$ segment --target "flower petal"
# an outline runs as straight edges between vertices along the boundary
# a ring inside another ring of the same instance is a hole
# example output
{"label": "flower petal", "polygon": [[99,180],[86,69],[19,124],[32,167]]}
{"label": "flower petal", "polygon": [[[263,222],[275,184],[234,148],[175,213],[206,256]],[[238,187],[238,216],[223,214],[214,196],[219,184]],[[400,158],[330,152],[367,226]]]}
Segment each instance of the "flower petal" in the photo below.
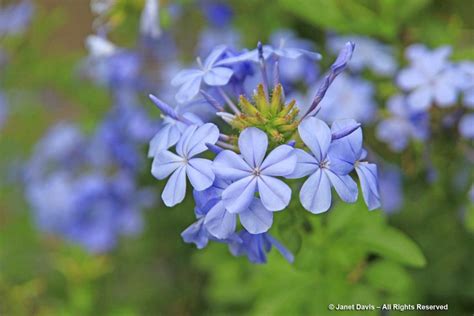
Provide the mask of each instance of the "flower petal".
{"label": "flower petal", "polygon": [[252,172],[252,170],[248,164],[243,160],[241,156],[232,151],[228,150],[224,150],[217,155],[213,162],[213,169],[216,175],[222,178],[227,180],[234,181],[250,175]]}
{"label": "flower petal", "polygon": [[154,157],[156,153],[160,151],[165,150],[176,144],[179,140],[181,134],[176,126],[169,124],[165,124],[155,135],[150,142],[148,156],[150,158]]}
{"label": "flower petal", "polygon": [[197,191],[201,191],[207,189],[213,184],[215,176],[212,167],[212,161],[206,159],[200,158],[193,158],[188,161],[188,165],[186,167],[186,172],[191,184]]}
{"label": "flower petal", "polygon": [[260,175],[257,181],[259,194],[264,207],[271,211],[276,211],[284,209],[289,203],[291,198],[291,190],[289,186],[281,180],[268,176]]}
{"label": "flower petal", "polygon": [[219,45],[213,49],[209,55],[205,60],[203,65],[205,69],[209,69],[212,67],[225,51],[226,50],[226,46],[224,45]]}
{"label": "flower petal", "polygon": [[319,162],[320,162],[326,157],[331,140],[331,132],[329,128],[326,123],[321,120],[314,117],[307,118],[299,125],[298,130],[300,136],[303,141],[308,147]]}
{"label": "flower petal", "polygon": [[236,226],[236,214],[229,213],[226,209],[224,203],[221,201],[216,204],[206,215],[204,223],[205,226],[209,232],[209,233],[219,239],[224,239],[228,238],[231,234],[235,232]]}
{"label": "flower petal", "polygon": [[187,129],[184,130],[182,135],[176,146],[176,151],[178,155],[182,157],[186,157],[188,152],[189,144],[191,141],[193,135],[197,129],[199,127],[196,125],[192,125],[185,128]]}
{"label": "flower petal", "polygon": [[254,198],[257,181],[254,176],[248,176],[244,178],[233,183],[227,187],[224,191],[222,195],[223,200],[227,210],[232,213],[239,213],[247,209],[252,202]]}
{"label": "flower petal", "polygon": [[244,159],[250,166],[254,168],[260,166],[265,156],[266,151],[268,147],[268,137],[264,132],[259,129],[254,127],[250,127],[245,129],[240,135],[238,140],[239,148]]}
{"label": "flower petal", "polygon": [[303,185],[300,192],[300,200],[304,208],[309,211],[315,214],[322,213],[327,211],[331,205],[331,187],[330,182],[325,172],[320,169],[318,169],[315,173],[308,178]]}
{"label": "flower petal", "polygon": [[297,162],[294,171],[290,174],[285,177],[291,179],[301,178],[313,173],[319,168],[318,163],[314,156],[311,155],[305,151],[301,149],[294,149],[294,154],[297,158]]}
{"label": "flower petal", "polygon": [[185,69],[187,70],[182,70],[172,79],[171,84],[173,86],[177,86],[185,84],[185,83],[196,79],[197,78],[202,76],[203,72],[202,70],[198,69]]}
{"label": "flower petal", "polygon": [[356,171],[360,181],[363,197],[365,202],[370,210],[376,209],[381,206],[380,197],[377,182],[377,165],[365,162],[357,164]]}
{"label": "flower petal", "polygon": [[181,166],[172,174],[167,183],[163,191],[162,195],[162,199],[167,207],[171,207],[183,201],[186,193],[186,170],[185,166]]}
{"label": "flower petal", "polygon": [[186,243],[193,243],[198,247],[196,248],[201,249],[207,246],[209,238],[208,233],[203,224],[204,224],[204,218],[202,218],[197,221],[191,225],[181,233],[181,235],[183,239]]}
{"label": "flower petal", "polygon": [[183,158],[167,150],[163,150],[165,151],[158,152],[155,157],[152,164],[152,173],[157,179],[161,180],[167,177],[178,168],[185,165],[184,164]]}
{"label": "flower petal", "polygon": [[331,171],[326,169],[325,172],[329,179],[331,183],[342,200],[348,203],[353,203],[357,200],[358,192],[357,185],[350,175],[339,175]]}
{"label": "flower petal", "polygon": [[229,68],[221,67],[215,67],[206,72],[204,76],[204,82],[210,86],[221,86],[226,85],[229,81],[233,74],[233,70]]}
{"label": "flower petal", "polygon": [[199,88],[200,90],[202,79],[202,75],[194,77],[192,79],[182,84],[175,97],[176,100],[180,103],[184,103],[189,101],[199,93]]}
{"label": "flower petal", "polygon": [[430,106],[432,102],[432,92],[431,88],[427,86],[422,86],[424,87],[420,87],[415,90],[408,96],[407,101],[411,109],[415,111],[423,111],[427,110]]}
{"label": "flower petal", "polygon": [[254,199],[248,209],[238,214],[242,224],[245,229],[252,234],[256,234],[263,233],[269,230],[272,225],[273,221],[273,213],[267,210],[263,205],[260,200]]}
{"label": "flower petal", "polygon": [[207,123],[197,128],[192,134],[185,150],[186,156],[190,158],[198,154],[207,150],[206,143],[215,144],[219,137],[219,130],[216,125],[211,123]]}
{"label": "flower petal", "polygon": [[286,145],[281,145],[276,148],[266,157],[261,166],[261,173],[265,175],[274,176],[286,176],[292,173],[296,166],[297,158],[294,152],[294,148],[290,146]]}
{"label": "flower petal", "polygon": [[409,68],[401,70],[396,79],[397,83],[399,87],[405,90],[411,90],[423,84],[427,81],[426,77],[419,69],[413,68]]}

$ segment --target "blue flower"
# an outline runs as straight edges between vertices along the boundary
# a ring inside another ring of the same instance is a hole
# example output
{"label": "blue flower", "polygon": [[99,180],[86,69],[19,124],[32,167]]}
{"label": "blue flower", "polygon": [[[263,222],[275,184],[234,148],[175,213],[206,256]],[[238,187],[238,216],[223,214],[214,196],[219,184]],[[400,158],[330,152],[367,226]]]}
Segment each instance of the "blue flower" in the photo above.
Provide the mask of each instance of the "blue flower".
{"label": "blue flower", "polygon": [[251,234],[243,229],[238,235],[242,241],[229,242],[229,251],[235,256],[239,256],[246,255],[250,262],[258,264],[262,264],[267,262],[267,253],[271,250],[272,246],[275,247],[286,260],[291,263],[294,261],[294,255],[275,239],[267,233],[257,234]]}
{"label": "blue flower", "polygon": [[293,147],[286,145],[281,145],[271,151],[265,159],[265,155],[268,147],[268,137],[264,132],[256,128],[251,127],[246,129],[240,134],[238,142],[241,156],[230,150],[225,150],[218,154],[213,163],[213,169],[216,175],[226,180],[233,181],[231,185],[225,189],[222,195],[224,204],[227,210],[231,213],[240,213],[248,210],[254,199],[255,193],[258,192],[264,207],[270,211],[276,211],[284,209],[289,203],[291,196],[291,189],[282,181],[276,178],[278,176],[286,176],[292,173],[295,167],[296,162],[296,158],[293,154]]}
{"label": "blue flower", "polygon": [[382,209],[387,213],[392,213],[400,209],[403,203],[403,199],[402,176],[401,171],[397,167],[391,166],[384,166],[379,174],[378,181],[379,179],[380,197],[381,197]]}
{"label": "blue flower", "polygon": [[233,11],[229,4],[222,2],[214,2],[202,1],[202,8],[207,19],[212,25],[218,28],[224,27],[229,24],[232,19],[233,15]]}
{"label": "blue flower", "polygon": [[203,64],[201,64],[199,58],[198,61],[200,69],[181,70],[174,78],[171,83],[174,86],[180,86],[180,88],[176,95],[176,99],[179,103],[183,103],[189,101],[198,94],[203,80],[208,86],[222,86],[228,83],[233,73],[232,69],[218,65],[218,60],[226,51],[226,46],[217,46],[205,60]]}
{"label": "blue flower", "polygon": [[189,179],[193,187],[198,191],[203,190],[211,186],[215,177],[212,168],[212,161],[201,158],[195,158],[195,156],[207,150],[206,143],[214,144],[218,140],[219,134],[218,128],[214,124],[208,123],[201,126],[192,125],[187,128],[176,146],[177,155],[168,150],[164,150],[156,154],[152,166],[152,174],[158,179],[163,179],[171,175],[166,185],[162,194],[162,198],[165,204],[170,207],[175,205],[183,201],[186,191],[186,174]]}
{"label": "blue flower", "polygon": [[[210,234],[219,239],[226,239],[234,233],[236,228],[236,224],[237,214],[228,212],[222,199],[222,194],[231,182],[217,179],[212,187],[202,192],[202,194],[195,194],[196,201],[198,212],[196,213],[205,215],[204,225]],[[259,199],[254,198],[247,209],[238,214],[242,224],[250,233],[255,234],[266,232],[271,226],[273,222],[273,213],[269,211],[264,207]]]}
{"label": "blue flower", "polygon": [[[334,141],[331,145],[336,152],[335,158],[344,163],[348,162],[354,165],[357,174],[360,182],[364,200],[369,209],[372,210],[380,207],[380,196],[378,186],[378,181],[377,166],[364,160],[365,160],[367,153],[362,147],[363,141],[362,129],[359,127],[348,135]],[[333,135],[340,131],[354,126],[357,123],[351,119],[335,121],[331,128]]]}
{"label": "blue flower", "polygon": [[0,9],[0,36],[13,35],[18,34],[24,32],[30,21],[33,14],[34,8],[33,4],[28,0],[24,0],[17,4],[13,4],[9,6]]}
{"label": "blue flower", "polygon": [[346,148],[342,146],[331,146],[332,133],[328,126],[322,121],[314,117],[310,117],[301,122],[298,128],[299,134],[302,140],[309,149],[311,154],[301,149],[296,149],[296,154],[298,159],[295,171],[290,177],[293,178],[299,178],[310,175],[303,185],[300,192],[300,200],[304,208],[309,211],[317,214],[327,211],[331,205],[331,186],[333,186],[340,197],[346,202],[352,203],[356,201],[358,193],[356,184],[348,174],[353,168],[353,161],[348,162],[343,158],[352,153],[343,151]]}
{"label": "blue flower", "polygon": [[378,125],[376,131],[377,138],[389,144],[390,148],[394,151],[398,152],[405,149],[411,139],[426,140],[429,135],[429,117],[428,113],[416,111],[413,111],[408,104],[406,98],[401,95],[395,95],[388,100],[387,105],[389,111],[391,115],[386,119],[382,120]]}
{"label": "blue flower", "polygon": [[410,65],[408,68],[401,70],[397,77],[397,83],[401,88],[409,93],[407,101],[410,107],[414,110],[420,111],[427,110],[434,103],[441,107],[448,107],[453,105],[456,101],[459,89],[458,84],[459,77],[458,73],[448,59],[452,49],[446,45],[430,52],[426,47],[418,44],[408,47],[406,51],[406,56],[410,61]]}

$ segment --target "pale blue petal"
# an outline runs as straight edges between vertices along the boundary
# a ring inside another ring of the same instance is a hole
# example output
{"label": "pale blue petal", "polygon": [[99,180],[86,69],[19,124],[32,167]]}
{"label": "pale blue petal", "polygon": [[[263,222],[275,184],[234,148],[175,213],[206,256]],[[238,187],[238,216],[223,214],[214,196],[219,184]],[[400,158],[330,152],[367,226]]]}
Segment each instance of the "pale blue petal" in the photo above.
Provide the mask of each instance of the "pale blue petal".
{"label": "pale blue petal", "polygon": [[247,209],[254,199],[257,182],[254,176],[248,176],[231,184],[224,191],[222,195],[223,200],[227,210],[232,213],[239,213]]}
{"label": "pale blue petal", "polygon": [[245,129],[240,135],[238,140],[239,148],[244,159],[250,166],[255,168],[260,166],[265,156],[268,146],[268,140],[267,136],[264,132],[259,129],[254,127],[250,127]]}
{"label": "pale blue petal", "polygon": [[397,83],[400,88],[407,90],[412,90],[421,85],[425,83],[426,83],[427,79],[425,75],[418,69],[414,68],[409,68],[401,70],[397,77]]}
{"label": "pale blue petal", "polygon": [[204,76],[204,82],[210,86],[221,86],[226,85],[229,81],[233,74],[233,70],[229,68],[219,67],[215,67],[206,72]]}
{"label": "pale blue petal", "polygon": [[456,86],[454,86],[453,82],[439,82],[439,83],[435,85],[434,94],[434,98],[437,105],[441,107],[448,107],[454,105],[454,104],[457,100],[458,94],[458,90]]}
{"label": "pale blue petal", "polygon": [[236,214],[232,214],[227,211],[222,201],[220,201],[207,213],[205,219],[204,224],[210,234],[214,236],[219,239],[224,239],[228,238],[231,234],[235,232],[236,226]]}
{"label": "pale blue petal", "polygon": [[205,69],[209,69],[212,67],[225,51],[226,50],[226,46],[224,45],[219,45],[213,49],[209,55],[205,60],[203,65]]}
{"label": "pale blue petal", "polygon": [[296,155],[294,153],[294,148],[290,146],[286,145],[280,145],[271,152],[265,159],[262,164],[260,169],[262,174],[270,176],[286,176],[290,174],[294,171],[296,165],[297,159]]}
{"label": "pale blue petal", "polygon": [[184,103],[189,101],[198,94],[200,89],[202,78],[202,76],[196,76],[191,80],[187,81],[181,86],[176,95],[176,100],[180,103]]}
{"label": "pale blue petal", "polygon": [[430,106],[432,102],[432,97],[433,97],[431,88],[428,86],[424,86],[418,88],[414,91],[408,96],[407,101],[411,109],[415,111],[423,111],[427,110]]}
{"label": "pale blue petal", "polygon": [[204,190],[208,188],[213,184],[215,176],[212,167],[212,161],[206,159],[198,158],[193,158],[188,161],[188,165],[186,167],[186,172],[188,177],[191,184],[195,190],[200,191]]}
{"label": "pale blue petal", "polygon": [[319,167],[317,160],[311,155],[305,151],[301,149],[294,149],[294,153],[297,158],[297,162],[294,171],[289,175],[285,178],[294,179],[301,178],[314,173]]}
{"label": "pale blue petal", "polygon": [[250,175],[252,172],[252,170],[248,164],[243,160],[241,156],[232,151],[228,150],[224,150],[217,155],[213,162],[213,169],[215,174],[221,178],[232,181],[234,181]]}
{"label": "pale blue petal", "polygon": [[269,230],[272,225],[273,221],[273,213],[267,210],[263,205],[258,199],[254,199],[248,209],[238,214],[242,225],[246,230],[252,234],[256,234],[263,233]]}
{"label": "pale blue petal", "polygon": [[196,248],[201,249],[207,246],[209,238],[208,233],[204,226],[204,218],[202,218],[197,221],[191,225],[185,230],[181,233],[181,235],[183,239],[186,243],[193,243],[198,247]]}
{"label": "pale blue petal", "polygon": [[152,173],[157,179],[161,180],[167,177],[178,168],[185,165],[184,164],[183,158],[167,150],[158,153],[155,157],[152,164]]}
{"label": "pale blue petal", "polygon": [[219,66],[220,65],[227,65],[249,61],[258,62],[258,52],[255,48],[254,50],[242,53],[242,54],[224,59],[216,63],[215,65]]}
{"label": "pale blue petal", "polygon": [[319,162],[323,161],[327,154],[329,146],[331,142],[331,132],[329,128],[326,123],[321,120],[314,117],[309,117],[304,120],[298,127],[299,134],[304,143],[305,143]]}
{"label": "pale blue petal", "polygon": [[339,196],[342,200],[348,203],[353,203],[357,200],[358,194],[358,190],[356,182],[352,179],[350,175],[339,175],[335,173],[330,170],[324,170],[329,179]]}
{"label": "pale blue petal", "polygon": [[366,162],[362,162],[357,165],[356,170],[358,176],[360,181],[363,197],[365,202],[370,210],[376,209],[381,206],[380,198],[379,193],[377,182],[377,166]]}
{"label": "pale blue petal", "polygon": [[[328,155],[331,165],[331,170],[339,174],[346,174],[351,171],[356,160],[361,159],[363,138],[361,128],[358,128],[350,134],[337,140],[333,141],[330,147]],[[344,129],[355,124],[357,124],[355,120],[349,119],[340,120],[333,123],[331,129],[333,133],[337,133],[338,130]]]}
{"label": "pale blue petal", "polygon": [[187,82],[195,80],[197,78],[202,77],[203,73],[203,71],[198,69],[192,69],[188,70],[182,70],[172,79],[171,84],[171,85],[176,86],[182,85]]}
{"label": "pale blue petal", "polygon": [[189,145],[193,136],[193,135],[198,128],[198,126],[196,125],[193,125],[189,126],[184,130],[182,135],[176,146],[176,151],[179,156],[183,157],[183,158],[187,156]]}
{"label": "pale blue petal", "polygon": [[331,185],[329,180],[326,174],[319,168],[315,173],[308,178],[303,185],[300,191],[300,200],[304,208],[312,213],[317,214],[325,212],[330,208],[331,204]]}
{"label": "pale blue petal", "polygon": [[289,204],[291,197],[291,190],[289,186],[281,180],[271,177],[263,175],[260,175],[257,180],[258,186],[258,191],[262,202],[266,209],[273,211],[277,211],[282,210]]}
{"label": "pale blue petal", "polygon": [[162,195],[162,199],[166,206],[171,207],[183,201],[186,193],[186,169],[184,165],[183,165],[174,172],[169,179],[163,191]]}
{"label": "pale blue petal", "polygon": [[165,150],[176,144],[179,140],[181,134],[178,128],[171,124],[165,124],[155,135],[150,142],[148,156],[150,158],[154,157],[159,151]]}
{"label": "pale blue petal", "polygon": [[216,143],[219,137],[219,130],[215,124],[208,123],[201,126],[194,130],[190,137],[189,142],[186,142],[186,147],[184,150],[188,159],[194,156],[207,150],[206,143],[212,144]]}

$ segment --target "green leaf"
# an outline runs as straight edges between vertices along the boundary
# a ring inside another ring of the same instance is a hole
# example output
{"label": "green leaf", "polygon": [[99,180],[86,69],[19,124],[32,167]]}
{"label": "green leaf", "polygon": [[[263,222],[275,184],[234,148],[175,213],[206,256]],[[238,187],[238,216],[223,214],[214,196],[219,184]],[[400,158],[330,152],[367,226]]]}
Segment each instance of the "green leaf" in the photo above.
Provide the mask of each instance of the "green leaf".
{"label": "green leaf", "polygon": [[371,229],[362,231],[355,237],[360,241],[364,243],[369,250],[384,257],[412,267],[424,267],[426,264],[426,260],[418,245],[403,233],[395,228],[386,227],[382,229]]}

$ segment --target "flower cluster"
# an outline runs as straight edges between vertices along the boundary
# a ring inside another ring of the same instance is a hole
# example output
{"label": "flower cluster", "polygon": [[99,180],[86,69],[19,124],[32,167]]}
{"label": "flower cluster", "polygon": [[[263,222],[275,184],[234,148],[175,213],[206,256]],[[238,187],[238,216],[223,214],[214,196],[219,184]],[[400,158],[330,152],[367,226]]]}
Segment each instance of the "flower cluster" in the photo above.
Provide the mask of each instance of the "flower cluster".
{"label": "flower cluster", "polygon": [[[388,100],[387,107],[390,115],[385,119],[381,121],[377,129],[377,136],[382,140],[388,143],[391,149],[398,151],[405,149],[411,139],[426,140],[430,133],[430,112],[435,106],[442,110],[458,109],[444,116],[444,125],[451,125],[457,121],[460,135],[468,140],[474,138],[474,115],[471,111],[474,103],[472,96],[474,76],[474,63],[467,61],[456,63],[449,60],[452,48],[445,46],[430,50],[420,44],[416,44],[407,48],[405,54],[409,62],[408,67],[400,71],[396,78],[396,84],[402,91]],[[463,103],[463,107],[455,106],[459,103]]]}
{"label": "flower cluster", "polygon": [[[179,88],[176,97],[179,107],[172,107],[155,96],[149,96],[161,111],[164,118],[160,129],[150,144],[149,156],[153,157],[152,174],[159,180],[169,178],[162,193],[162,201],[170,207],[182,202],[186,195],[188,179],[193,191],[197,221],[182,233],[183,239],[202,248],[211,240],[227,243],[233,255],[246,255],[251,262],[262,263],[266,261],[265,253],[275,246],[290,262],[294,257],[269,234],[275,212],[283,211],[290,206],[293,190],[299,191],[299,200],[304,208],[314,214],[326,212],[332,204],[332,187],[344,202],[353,203],[358,199],[358,188],[351,172],[358,175],[364,199],[370,210],[380,206],[376,166],[366,161],[367,152],[363,148],[362,126],[350,117],[333,121],[331,126],[316,116],[323,105],[323,98],[337,76],[346,68],[354,49],[353,42],[347,42],[323,79],[311,103],[300,105],[285,96],[298,82],[308,84],[315,82],[306,78],[285,77],[282,66],[296,60],[317,61],[321,56],[302,47],[292,47],[282,40],[279,46],[263,45],[259,43],[257,49],[240,51],[228,46],[216,46],[203,62],[198,58],[198,67],[180,71],[171,82]],[[214,109],[214,115],[206,119],[188,111],[196,101]],[[288,179],[301,179],[307,177],[304,181],[296,182]]]}

